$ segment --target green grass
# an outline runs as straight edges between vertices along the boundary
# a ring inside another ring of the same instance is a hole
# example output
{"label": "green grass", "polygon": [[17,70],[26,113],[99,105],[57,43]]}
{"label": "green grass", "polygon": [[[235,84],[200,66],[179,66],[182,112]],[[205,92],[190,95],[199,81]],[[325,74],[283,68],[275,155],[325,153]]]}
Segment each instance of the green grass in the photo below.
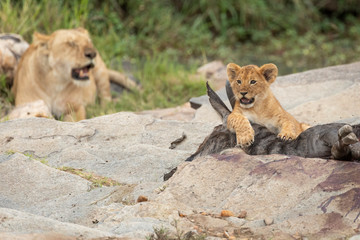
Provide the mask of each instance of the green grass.
{"label": "green grass", "polygon": [[7,85],[5,75],[0,75],[0,123],[3,119],[1,118],[5,118],[4,120],[8,119],[6,117],[7,113],[8,114],[13,102],[14,102],[13,95]]}
{"label": "green grass", "polygon": [[194,232],[190,231],[186,233],[185,233],[178,228],[177,223],[175,223],[176,233],[177,234],[172,234],[169,229],[168,229],[164,227],[154,228],[154,233],[153,233],[146,237],[147,240],[202,240],[206,239],[206,235],[204,234],[198,234]]}
{"label": "green grass", "polygon": [[91,182],[91,189],[92,189],[105,186],[109,187],[122,185],[120,183],[114,180],[107,177],[100,176],[94,173],[87,172],[82,169],[78,169],[70,167],[63,166],[56,169],[58,169],[58,170],[70,173],[76,175],[80,176],[80,177],[85,179]]}
{"label": "green grass", "polygon": [[103,114],[107,114],[117,112],[119,108],[123,111],[136,111],[152,109],[173,107],[186,102],[192,97],[206,94],[205,82],[191,76],[191,74],[195,72],[195,69],[187,69],[184,65],[176,64],[176,61],[170,59],[169,57],[163,54],[156,57],[149,58],[142,63],[139,67],[142,70],[135,72],[135,77],[140,80],[142,90],[139,91],[135,90],[132,92],[123,92],[119,98],[114,98],[113,102],[109,103],[106,107],[96,104],[88,107],[87,111],[88,117],[94,116],[98,113]]}
{"label": "green grass", "polygon": [[[30,159],[38,161],[45,165],[48,165],[48,160],[47,160],[44,158],[40,158],[36,157],[31,153],[25,153],[27,152],[24,153],[22,154]],[[12,151],[11,150],[12,154],[16,153],[13,151]]]}
{"label": "green grass", "polygon": [[[203,64],[213,60],[220,60],[225,63],[234,62],[240,65],[254,64],[261,65],[272,61],[278,66],[280,75],[328,66],[358,61],[360,54],[360,11],[357,1],[349,0],[329,1],[299,0],[278,0],[274,1],[258,0],[200,0],[196,1],[188,0],[177,1],[165,0],[110,0],[106,1],[94,0],[57,1],[47,0],[1,0],[0,5],[0,32],[13,32],[22,35],[29,43],[35,31],[47,34],[61,28],[72,28],[81,26],[89,30],[95,45],[98,49],[107,65],[116,70],[122,70],[122,61],[131,62],[135,70],[131,72],[141,83],[143,87],[140,91],[126,92],[105,107],[98,104],[88,107],[88,117],[122,111],[138,111],[147,109],[171,107],[182,104],[194,96],[205,94],[205,83],[191,79],[197,68]],[[6,86],[0,84],[0,101],[8,103],[12,102],[11,95]],[[1,117],[8,108],[1,105]]]}

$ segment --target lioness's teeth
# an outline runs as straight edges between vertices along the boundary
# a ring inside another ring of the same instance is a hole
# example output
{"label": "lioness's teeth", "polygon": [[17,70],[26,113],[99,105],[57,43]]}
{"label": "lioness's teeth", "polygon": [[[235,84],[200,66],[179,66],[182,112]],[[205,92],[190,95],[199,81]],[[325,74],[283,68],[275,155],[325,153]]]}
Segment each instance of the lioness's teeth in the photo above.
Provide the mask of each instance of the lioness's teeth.
{"label": "lioness's teeth", "polygon": [[74,73],[76,73],[76,78],[83,79],[85,79],[89,78],[89,69],[85,67],[84,68],[74,69],[73,70]]}

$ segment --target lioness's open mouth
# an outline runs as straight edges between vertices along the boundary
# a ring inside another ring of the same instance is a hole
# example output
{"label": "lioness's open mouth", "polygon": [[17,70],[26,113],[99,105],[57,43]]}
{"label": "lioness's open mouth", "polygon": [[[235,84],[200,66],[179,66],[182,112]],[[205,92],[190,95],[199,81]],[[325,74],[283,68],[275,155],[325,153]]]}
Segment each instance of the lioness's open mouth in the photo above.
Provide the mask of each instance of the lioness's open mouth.
{"label": "lioness's open mouth", "polygon": [[252,104],[254,102],[254,98],[249,99],[244,97],[240,99],[240,103],[245,105],[250,104]]}
{"label": "lioness's open mouth", "polygon": [[76,68],[72,69],[71,75],[73,79],[78,80],[89,80],[89,73],[90,69],[94,67],[94,64],[90,63],[92,64],[89,64],[84,67],[80,68]]}

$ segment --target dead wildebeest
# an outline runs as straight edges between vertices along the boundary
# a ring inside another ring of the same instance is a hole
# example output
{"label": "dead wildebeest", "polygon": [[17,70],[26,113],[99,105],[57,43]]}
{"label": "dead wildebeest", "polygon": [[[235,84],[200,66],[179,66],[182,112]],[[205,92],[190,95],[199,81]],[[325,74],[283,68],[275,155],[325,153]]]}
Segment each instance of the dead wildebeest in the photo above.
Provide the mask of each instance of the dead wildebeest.
{"label": "dead wildebeest", "polygon": [[[243,149],[247,154],[254,155],[279,154],[300,156],[301,157],[346,160],[360,160],[360,124],[351,126],[343,123],[333,123],[314,126],[301,133],[295,140],[289,141],[284,141],[278,138],[276,134],[270,131],[266,127],[256,124],[251,123],[255,133],[254,143],[248,147]],[[216,126],[211,134],[207,136],[196,152],[186,159],[186,161],[192,161],[195,157],[218,153],[226,149],[236,147],[236,134],[227,129],[227,117],[231,112],[217,94],[206,84],[210,103],[215,110],[219,113],[223,121],[221,125]],[[230,86],[227,82],[226,91],[232,107],[234,106],[235,100]],[[175,173],[176,167],[172,171],[164,175],[165,181]]]}

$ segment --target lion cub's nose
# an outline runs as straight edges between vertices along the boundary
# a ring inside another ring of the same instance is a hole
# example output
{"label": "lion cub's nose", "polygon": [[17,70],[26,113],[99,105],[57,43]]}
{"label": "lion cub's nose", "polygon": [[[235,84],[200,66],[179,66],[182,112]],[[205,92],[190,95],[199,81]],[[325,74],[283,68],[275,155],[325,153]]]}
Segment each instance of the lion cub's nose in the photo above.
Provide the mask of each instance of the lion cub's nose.
{"label": "lion cub's nose", "polygon": [[92,59],[94,59],[96,56],[96,51],[93,50],[95,49],[86,48],[88,49],[85,49],[84,53],[85,57]]}
{"label": "lion cub's nose", "polygon": [[240,92],[241,95],[243,95],[243,97],[249,92]]}

